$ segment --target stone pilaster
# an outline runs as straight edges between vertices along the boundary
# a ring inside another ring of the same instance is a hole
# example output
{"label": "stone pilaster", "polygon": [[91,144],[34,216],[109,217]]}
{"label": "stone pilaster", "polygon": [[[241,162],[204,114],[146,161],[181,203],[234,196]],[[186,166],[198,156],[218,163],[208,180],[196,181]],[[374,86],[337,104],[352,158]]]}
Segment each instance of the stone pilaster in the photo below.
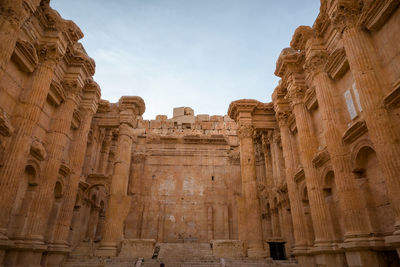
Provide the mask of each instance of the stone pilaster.
{"label": "stone pilaster", "polygon": [[123,238],[123,232],[124,222],[129,212],[131,201],[131,197],[127,195],[130,172],[132,150],[133,138],[133,127],[136,121],[136,115],[142,115],[144,111],[144,103],[142,99],[138,97],[122,97],[119,102],[120,114],[120,119],[119,134],[116,149],[116,155],[110,190],[110,195],[107,206],[103,237],[99,249],[95,252],[99,256],[116,256],[118,247]]}
{"label": "stone pilaster", "polygon": [[239,121],[238,135],[240,142],[240,157],[241,167],[242,189],[242,194],[244,202],[244,206],[246,222],[245,221],[246,229],[246,241],[248,257],[265,257],[266,255],[263,246],[261,220],[261,216],[260,205],[257,191],[256,174],[255,155],[253,137],[253,128],[251,124]]}
{"label": "stone pilaster", "polygon": [[101,174],[106,174],[107,165],[108,163],[108,159],[112,141],[112,133],[111,129],[106,129],[106,131],[104,139],[102,145],[101,144],[100,156],[97,168],[97,172]]}
{"label": "stone pilaster", "polygon": [[79,100],[79,95],[82,87],[75,81],[62,82],[67,95],[66,99],[56,110],[51,121],[50,129],[46,137],[46,143],[47,159],[42,174],[41,182],[30,209],[26,223],[27,232],[25,234],[25,239],[37,242],[42,242],[43,240],[47,225],[49,214],[54,201],[54,188],[58,178],[63,154],[70,130],[73,114]]}
{"label": "stone pilaster", "polygon": [[322,123],[325,130],[324,133],[326,142],[335,176],[335,182],[341,211],[343,218],[343,223],[345,234],[345,242],[357,238],[367,237],[369,231],[366,221],[368,220],[360,195],[352,170],[349,148],[342,145],[342,135],[339,127],[345,124],[340,114],[335,109],[334,94],[337,90],[329,76],[324,70],[327,56],[325,51],[321,50],[316,50],[310,47],[307,54],[306,68],[312,73],[312,83],[315,87],[315,90],[319,105],[319,109],[321,113]]}
{"label": "stone pilaster", "polygon": [[357,1],[348,1],[345,3],[336,3],[335,12],[332,13],[331,18],[332,22],[342,34],[342,38],[350,68],[354,78],[359,94],[364,117],[368,128],[369,135],[373,143],[378,157],[379,163],[386,181],[386,185],[393,210],[394,210],[396,234],[400,235],[400,181],[399,177],[400,169],[400,149],[399,134],[395,132],[394,122],[385,108],[383,104],[384,94],[382,88],[388,86],[385,82],[385,74],[382,70],[377,54],[376,49],[368,32],[364,31],[359,25],[357,19],[360,14],[361,9]]}
{"label": "stone pilaster", "polygon": [[57,46],[53,45],[42,45],[39,50],[40,62],[33,74],[31,87],[25,91],[21,97],[21,101],[16,107],[14,113],[14,123],[16,130],[12,139],[11,144],[6,153],[8,156],[5,161],[3,166],[0,171],[0,190],[2,193],[0,196],[0,238],[6,238],[7,234],[7,229],[15,196],[17,191],[19,180],[23,173],[32,140],[33,131],[39,120],[50,86],[53,76],[54,71],[61,54]]}

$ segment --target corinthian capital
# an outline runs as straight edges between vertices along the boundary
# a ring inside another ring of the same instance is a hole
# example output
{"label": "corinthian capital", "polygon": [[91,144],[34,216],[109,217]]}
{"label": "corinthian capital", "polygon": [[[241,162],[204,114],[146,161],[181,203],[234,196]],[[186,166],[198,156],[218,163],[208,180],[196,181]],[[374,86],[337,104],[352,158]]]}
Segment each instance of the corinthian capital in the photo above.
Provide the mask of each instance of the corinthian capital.
{"label": "corinthian capital", "polygon": [[56,63],[60,60],[63,55],[56,44],[43,44],[39,46],[37,50],[38,50],[37,54],[40,62],[45,62],[49,61],[55,63]]}
{"label": "corinthian capital", "polygon": [[304,65],[304,69],[312,75],[314,76],[322,71],[324,71],[325,66],[327,61],[328,55],[326,51],[321,49],[313,49],[311,48],[306,55],[306,60]]}
{"label": "corinthian capital", "polygon": [[332,10],[329,15],[332,25],[336,28],[338,32],[343,33],[347,29],[356,26],[362,9],[362,5],[359,0],[335,0],[330,10]]}
{"label": "corinthian capital", "polygon": [[288,94],[291,101],[292,105],[295,105],[303,103],[304,98],[306,89],[305,86],[298,85],[295,85],[291,86],[289,91]]}
{"label": "corinthian capital", "polygon": [[239,124],[239,127],[237,131],[237,136],[238,134],[239,139],[248,138],[253,138],[254,133],[254,129],[252,125],[248,124]]}
{"label": "corinthian capital", "polygon": [[288,124],[288,120],[290,113],[289,115],[289,111],[279,111],[277,112],[276,113],[276,118],[280,127]]}

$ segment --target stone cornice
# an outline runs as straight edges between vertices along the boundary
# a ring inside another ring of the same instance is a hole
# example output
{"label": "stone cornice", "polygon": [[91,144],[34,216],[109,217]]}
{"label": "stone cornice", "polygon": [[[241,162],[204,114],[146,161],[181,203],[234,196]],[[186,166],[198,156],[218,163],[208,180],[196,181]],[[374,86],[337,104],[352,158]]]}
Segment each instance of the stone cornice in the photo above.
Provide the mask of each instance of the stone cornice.
{"label": "stone cornice", "polygon": [[290,44],[291,47],[296,50],[305,50],[306,44],[308,40],[314,36],[313,30],[311,27],[307,26],[299,26],[295,31],[291,41]]}
{"label": "stone cornice", "polygon": [[16,45],[13,56],[12,57],[13,60],[18,66],[22,71],[30,73],[34,71],[39,62],[35,47],[30,43],[30,42],[19,39],[16,44]]}
{"label": "stone cornice", "polygon": [[359,120],[361,121],[357,121],[350,126],[345,132],[342,138],[343,142],[347,144],[351,144],[365,133],[368,131],[367,126],[364,120]]}
{"label": "stone cornice", "polygon": [[119,110],[121,111],[128,110],[132,110],[134,115],[137,116],[139,115],[140,117],[145,111],[145,104],[142,98],[138,96],[122,96],[119,101],[118,104]]}
{"label": "stone cornice", "polygon": [[298,51],[293,49],[294,48],[286,48],[284,49],[283,49],[278,59],[276,64],[275,75],[282,78],[289,74],[295,70],[297,70],[301,71],[304,59],[304,53]]}
{"label": "stone cornice", "polygon": [[328,74],[333,80],[337,80],[341,78],[349,69],[349,65],[344,48],[339,48],[335,50],[335,51],[331,53],[327,59],[326,65],[325,66],[325,70]]}
{"label": "stone cornice", "polygon": [[252,113],[256,107],[264,103],[262,103],[256,100],[252,99],[240,99],[242,100],[238,100],[231,102],[228,109],[228,113],[227,113],[229,117],[237,122],[239,114],[242,112]]}
{"label": "stone cornice", "polygon": [[400,78],[398,81],[393,84],[392,88],[393,88],[389,94],[385,96],[384,101],[384,106],[389,110],[396,108],[400,106]]}
{"label": "stone cornice", "polygon": [[82,95],[80,103],[80,107],[84,108],[85,109],[91,109],[93,113],[95,113],[97,109],[101,94],[99,85],[91,78],[88,78],[85,82],[85,84],[82,90]]}

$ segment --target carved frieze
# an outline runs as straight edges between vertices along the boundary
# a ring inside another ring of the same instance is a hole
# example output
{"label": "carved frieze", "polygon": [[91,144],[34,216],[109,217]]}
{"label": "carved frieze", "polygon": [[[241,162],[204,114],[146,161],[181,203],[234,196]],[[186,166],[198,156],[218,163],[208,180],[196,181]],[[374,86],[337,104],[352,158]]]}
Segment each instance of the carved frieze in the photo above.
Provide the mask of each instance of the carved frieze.
{"label": "carved frieze", "polygon": [[12,57],[13,60],[18,66],[22,71],[30,73],[33,72],[38,64],[39,60],[36,51],[35,47],[29,42],[24,40],[19,39],[16,44],[13,56]]}
{"label": "carved frieze", "polygon": [[393,84],[392,88],[393,88],[391,92],[384,98],[384,104],[386,108],[390,110],[391,109],[396,108],[400,106],[400,78],[398,81]]}
{"label": "carved frieze", "polygon": [[342,138],[343,142],[349,144],[353,143],[356,140],[368,131],[367,126],[364,120],[359,120],[361,121],[357,121],[350,126],[345,132]]}

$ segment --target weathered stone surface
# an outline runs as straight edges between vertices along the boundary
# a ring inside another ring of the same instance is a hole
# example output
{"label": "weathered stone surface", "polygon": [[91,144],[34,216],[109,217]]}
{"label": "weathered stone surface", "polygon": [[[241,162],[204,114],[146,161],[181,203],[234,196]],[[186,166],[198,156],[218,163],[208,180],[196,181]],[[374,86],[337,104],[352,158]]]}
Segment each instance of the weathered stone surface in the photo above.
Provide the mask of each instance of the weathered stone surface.
{"label": "weathered stone surface", "polygon": [[160,114],[154,120],[144,120],[145,102],[138,96],[122,96],[116,104],[100,98],[100,87],[93,80],[95,64],[78,41],[84,35],[72,21],[64,20],[46,1],[32,0],[0,2],[0,266],[58,266],[69,256],[63,266],[133,266],[139,258],[146,258],[145,266],[158,266],[162,259],[170,266],[275,266],[274,260],[291,259],[278,264],[292,266],[400,266],[400,107],[399,89],[400,79],[400,3],[394,0],[358,1],[322,0],[320,12],[313,26],[300,26],[295,31],[289,48],[283,49],[277,61],[275,74],[281,78],[269,104],[246,98],[232,102],[226,116],[197,115],[191,107],[174,107],[172,119]]}

